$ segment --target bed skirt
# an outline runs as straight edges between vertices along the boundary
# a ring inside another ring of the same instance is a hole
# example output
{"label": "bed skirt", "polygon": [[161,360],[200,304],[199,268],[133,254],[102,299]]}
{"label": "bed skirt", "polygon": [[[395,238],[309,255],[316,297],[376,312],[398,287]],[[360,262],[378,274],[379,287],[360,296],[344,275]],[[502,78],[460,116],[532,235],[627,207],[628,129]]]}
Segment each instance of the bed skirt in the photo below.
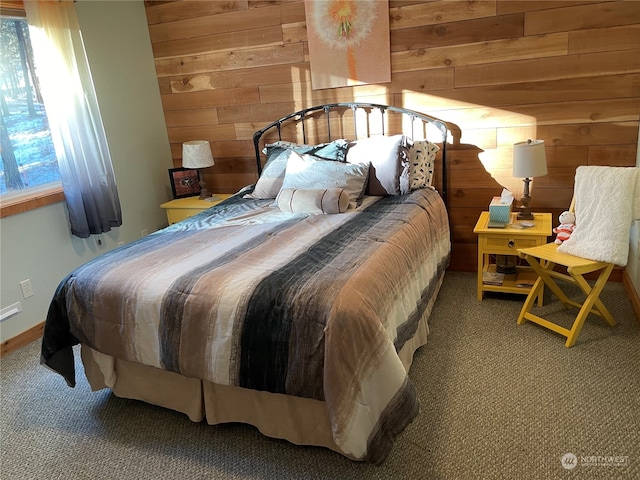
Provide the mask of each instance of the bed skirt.
{"label": "bed skirt", "polygon": [[[86,376],[93,391],[110,388],[117,397],[139,400],[186,414],[194,423],[206,420],[208,424],[241,423],[253,425],[263,434],[269,437],[283,439],[295,444],[326,447],[350,458],[334,443],[326,402],[311,399],[212,383],[109,356],[82,345],[81,354]],[[398,356],[408,372],[416,350],[427,342],[429,308],[412,339],[406,342]]]}

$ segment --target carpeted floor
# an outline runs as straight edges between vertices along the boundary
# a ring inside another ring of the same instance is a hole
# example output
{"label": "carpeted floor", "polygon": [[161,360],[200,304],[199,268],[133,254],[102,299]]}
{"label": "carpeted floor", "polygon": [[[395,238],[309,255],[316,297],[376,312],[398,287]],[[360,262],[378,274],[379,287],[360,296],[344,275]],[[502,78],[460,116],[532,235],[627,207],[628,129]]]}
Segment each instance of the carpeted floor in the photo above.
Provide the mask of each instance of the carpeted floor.
{"label": "carpeted floor", "polygon": [[[77,388],[69,389],[60,377],[39,365],[39,341],[1,358],[0,431],[1,453],[0,479],[409,479],[640,479],[640,328],[621,284],[610,282],[601,298],[620,324],[611,328],[598,318],[590,316],[574,348],[566,349],[563,337],[529,323],[518,327],[515,322],[524,297],[493,295],[478,303],[475,296],[475,274],[448,273],[431,318],[429,343],[417,352],[411,375],[420,395],[421,413],[400,438],[387,461],[378,467],[351,461],[323,448],[302,447],[264,437],[251,426],[194,424],[184,415],[135,401],[119,399],[108,391],[92,392],[80,374]],[[544,308],[570,324],[570,316],[555,302]],[[577,465],[572,470],[562,467],[561,458],[566,454],[575,455]]]}

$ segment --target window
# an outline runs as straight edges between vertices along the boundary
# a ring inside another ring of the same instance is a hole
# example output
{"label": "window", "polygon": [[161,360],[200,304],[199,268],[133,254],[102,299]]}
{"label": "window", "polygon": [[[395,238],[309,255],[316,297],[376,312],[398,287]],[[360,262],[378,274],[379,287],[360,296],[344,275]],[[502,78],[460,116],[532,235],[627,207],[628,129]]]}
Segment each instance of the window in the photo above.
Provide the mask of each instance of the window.
{"label": "window", "polygon": [[34,195],[41,196],[46,187],[60,187],[60,175],[54,147],[35,69],[27,22],[24,18],[2,16],[0,26],[0,34],[3,47],[1,51],[0,90],[1,109],[0,132],[1,141],[0,158],[0,193],[3,202],[10,201],[15,197],[28,198]]}

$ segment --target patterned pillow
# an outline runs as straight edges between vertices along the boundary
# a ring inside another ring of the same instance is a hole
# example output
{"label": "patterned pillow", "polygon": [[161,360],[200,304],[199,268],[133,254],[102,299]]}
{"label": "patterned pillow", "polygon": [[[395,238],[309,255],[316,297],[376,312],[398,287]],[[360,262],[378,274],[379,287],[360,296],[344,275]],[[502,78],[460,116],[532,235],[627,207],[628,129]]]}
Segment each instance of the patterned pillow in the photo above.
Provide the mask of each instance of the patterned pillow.
{"label": "patterned pillow", "polygon": [[334,161],[345,162],[349,143],[343,139],[338,139],[329,143],[325,143],[316,145],[299,144],[287,141],[277,141],[272,144],[267,145],[263,151],[263,153],[267,153],[269,147],[279,147],[291,149],[300,154],[308,154],[321,159]]}
{"label": "patterned pillow", "polygon": [[431,186],[436,155],[440,148],[427,140],[414,140],[412,145],[409,147],[410,173],[411,190],[428,187]]}

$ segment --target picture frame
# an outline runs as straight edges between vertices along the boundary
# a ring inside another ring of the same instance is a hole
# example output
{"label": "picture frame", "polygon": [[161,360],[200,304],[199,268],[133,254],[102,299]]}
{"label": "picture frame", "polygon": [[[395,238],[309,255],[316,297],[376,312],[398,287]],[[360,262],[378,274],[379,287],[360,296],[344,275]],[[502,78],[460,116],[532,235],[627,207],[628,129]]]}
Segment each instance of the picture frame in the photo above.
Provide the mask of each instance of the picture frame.
{"label": "picture frame", "polygon": [[174,199],[184,198],[194,196],[200,194],[199,175],[198,170],[180,167],[169,169],[170,182]]}
{"label": "picture frame", "polygon": [[391,62],[389,20],[389,0],[364,0],[337,2],[305,0],[306,29],[310,63],[312,90],[367,84],[387,83],[391,81]]}

